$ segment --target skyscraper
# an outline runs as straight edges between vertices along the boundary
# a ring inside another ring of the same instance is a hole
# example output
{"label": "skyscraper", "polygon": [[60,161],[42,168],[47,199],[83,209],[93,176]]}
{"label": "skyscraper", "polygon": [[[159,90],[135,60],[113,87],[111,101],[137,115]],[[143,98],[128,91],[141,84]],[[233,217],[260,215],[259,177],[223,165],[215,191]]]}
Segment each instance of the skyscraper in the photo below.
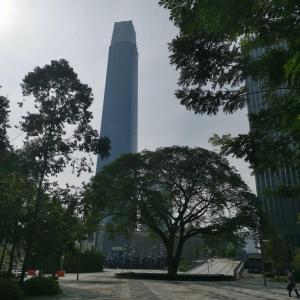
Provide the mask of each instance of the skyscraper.
{"label": "skyscraper", "polygon": [[[106,165],[110,163],[121,155],[126,153],[137,152],[138,108],[138,53],[136,43],[136,35],[132,21],[124,21],[114,23],[112,39],[109,51],[106,80],[101,127],[101,133],[109,138],[111,142],[111,150],[110,155],[107,159],[103,160],[98,156],[96,172],[98,172]],[[126,241],[123,237],[119,237],[112,241],[108,234],[103,230],[96,233],[95,247],[105,254],[111,251],[113,247],[121,248]]]}
{"label": "skyscraper", "polygon": [[106,80],[101,127],[101,133],[109,137],[112,147],[110,155],[108,159],[102,160],[98,156],[97,165],[97,173],[104,166],[114,160],[122,154],[133,152],[137,152],[137,134],[138,126],[137,122],[138,114],[138,55],[136,43],[136,35],[132,21],[124,21],[114,23],[112,39],[109,51]]}
{"label": "skyscraper", "polygon": [[[300,180],[299,171],[294,169],[293,166],[286,166],[276,170],[269,169],[255,173],[257,191],[257,195],[263,202],[264,209],[268,216],[271,224],[275,226],[289,244],[289,246],[296,247],[300,247],[300,227],[297,223],[297,218],[300,211],[300,198],[279,197],[267,195],[264,191],[269,190],[274,191],[279,185],[296,185],[300,184]],[[249,113],[257,113],[266,106],[266,102],[264,98],[263,87],[262,82],[248,78],[246,85],[249,96],[248,97],[248,109]],[[251,49],[250,55],[254,59],[263,54],[264,48]],[[282,93],[282,91],[278,91],[278,93]]]}

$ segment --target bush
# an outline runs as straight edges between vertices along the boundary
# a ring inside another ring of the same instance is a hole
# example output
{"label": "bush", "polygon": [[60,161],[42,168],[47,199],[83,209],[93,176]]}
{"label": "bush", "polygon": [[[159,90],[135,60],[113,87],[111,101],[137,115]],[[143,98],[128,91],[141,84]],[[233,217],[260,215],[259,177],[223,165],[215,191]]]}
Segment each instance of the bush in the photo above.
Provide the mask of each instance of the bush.
{"label": "bush", "polygon": [[271,280],[272,282],[287,283],[288,281],[288,280],[287,276],[281,276],[278,278],[272,278]]}
{"label": "bush", "polygon": [[22,298],[23,297],[23,293],[20,287],[17,282],[13,281],[8,279],[0,278],[0,299],[7,300],[18,300]]}
{"label": "bush", "polygon": [[30,279],[23,282],[22,286],[23,290],[26,295],[51,295],[58,294],[61,292],[58,281],[51,277],[34,277]]}
{"label": "bush", "polygon": [[299,282],[300,282],[300,270],[296,269],[298,270],[293,271],[293,275],[296,281]]}
{"label": "bush", "polygon": [[199,265],[201,265],[197,262],[189,261],[185,260],[181,260],[179,264],[178,269],[180,271],[185,272]]}
{"label": "bush", "polygon": [[273,278],[274,276],[275,275],[271,272],[265,272],[264,275],[265,278]]}
{"label": "bush", "polygon": [[235,277],[230,275],[216,274],[184,274],[170,275],[166,273],[143,273],[125,272],[123,273],[119,273],[115,274],[116,277],[125,279],[129,279],[158,280],[165,280],[170,281],[168,280],[183,281],[234,281]]}
{"label": "bush", "polygon": [[[91,249],[93,250],[85,250],[80,256],[80,273],[88,273],[99,272],[103,271],[103,257],[101,253],[96,251],[96,250]],[[64,263],[63,267],[66,272],[71,273],[76,273],[78,268],[78,252],[73,252],[75,253],[69,253],[65,255]]]}
{"label": "bush", "polygon": [[6,272],[0,272],[0,278],[12,279],[16,279],[16,275],[12,273]]}

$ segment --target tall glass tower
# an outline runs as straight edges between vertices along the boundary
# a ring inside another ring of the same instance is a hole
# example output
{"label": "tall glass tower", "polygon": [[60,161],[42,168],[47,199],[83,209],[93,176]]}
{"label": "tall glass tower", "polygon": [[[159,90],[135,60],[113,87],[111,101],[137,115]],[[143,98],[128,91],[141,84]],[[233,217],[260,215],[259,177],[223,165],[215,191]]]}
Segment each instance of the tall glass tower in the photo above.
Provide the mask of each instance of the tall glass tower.
{"label": "tall glass tower", "polygon": [[[263,202],[264,209],[268,216],[270,221],[280,232],[290,246],[295,247],[300,247],[300,227],[297,223],[297,217],[300,211],[300,198],[277,197],[268,195],[264,191],[269,190],[274,191],[279,185],[296,185],[300,184],[300,180],[299,171],[294,169],[293,166],[286,166],[276,170],[268,169],[264,171],[258,172],[255,175],[257,191],[257,195]],[[266,102],[264,98],[263,87],[262,82],[248,78],[246,84],[247,90],[249,95],[248,98],[248,109],[249,113],[257,113],[266,106]],[[251,49],[250,56],[255,59],[264,53],[264,48]],[[278,91],[278,93],[282,93],[282,91]],[[251,129],[251,123],[250,125],[250,131]]]}
{"label": "tall glass tower", "polygon": [[97,173],[104,166],[108,164],[117,158],[122,154],[133,152],[137,152],[138,108],[138,55],[136,43],[136,35],[132,21],[122,21],[114,24],[112,39],[109,52],[104,99],[102,115],[101,133],[109,138],[112,146],[110,155],[106,160],[101,160],[98,156],[97,165]]}
{"label": "tall glass tower", "polygon": [[[136,35],[132,21],[124,21],[114,23],[112,39],[109,51],[106,80],[101,127],[101,133],[109,138],[111,142],[111,152],[109,157],[103,160],[98,156],[96,173],[98,172],[105,166],[123,154],[137,152],[138,111],[138,53],[136,43]],[[126,241],[122,236],[112,240],[107,232],[101,230],[95,234],[95,248],[105,254],[110,253],[113,248],[123,248]]]}

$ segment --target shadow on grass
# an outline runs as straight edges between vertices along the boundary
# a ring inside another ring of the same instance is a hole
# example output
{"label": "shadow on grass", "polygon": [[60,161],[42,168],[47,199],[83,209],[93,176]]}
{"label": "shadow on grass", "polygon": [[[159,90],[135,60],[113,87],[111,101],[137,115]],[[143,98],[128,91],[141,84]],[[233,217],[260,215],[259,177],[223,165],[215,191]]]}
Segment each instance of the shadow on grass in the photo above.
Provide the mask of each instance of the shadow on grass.
{"label": "shadow on grass", "polygon": [[164,273],[141,273],[127,272],[125,273],[116,273],[115,276],[119,278],[130,279],[158,280],[177,281],[234,281],[236,277],[227,275],[219,274],[183,274],[171,275]]}
{"label": "shadow on grass", "polygon": [[106,280],[89,280],[79,279],[79,281],[75,280],[68,280],[60,282],[60,284],[64,285],[75,284],[89,284],[94,285],[92,284],[98,285],[96,284],[104,285],[108,285],[119,284],[123,282],[119,280],[110,280],[112,281]]}

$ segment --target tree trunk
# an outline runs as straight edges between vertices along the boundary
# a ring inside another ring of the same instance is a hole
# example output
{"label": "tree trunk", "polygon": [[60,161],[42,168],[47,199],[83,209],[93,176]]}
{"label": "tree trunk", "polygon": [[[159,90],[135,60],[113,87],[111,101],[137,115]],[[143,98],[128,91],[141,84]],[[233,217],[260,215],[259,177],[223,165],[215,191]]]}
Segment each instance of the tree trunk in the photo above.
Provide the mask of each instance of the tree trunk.
{"label": "tree trunk", "polygon": [[8,270],[8,274],[11,274],[12,272],[14,259],[14,255],[16,247],[17,241],[17,237],[15,236],[12,246],[10,254],[9,266]]}
{"label": "tree trunk", "polygon": [[0,271],[1,271],[3,266],[5,255],[8,242],[8,239],[6,239],[5,242],[2,253],[1,257],[0,266]]}
{"label": "tree trunk", "polygon": [[261,221],[259,221],[258,226],[258,233],[260,246],[261,254],[261,269],[264,285],[266,288],[267,284],[267,283],[265,275],[265,267],[264,263],[265,257],[265,253],[263,237],[262,230],[262,226]]}
{"label": "tree trunk", "polygon": [[81,252],[82,243],[80,240],[79,247],[78,255],[77,264],[77,275],[76,279],[78,282],[79,278],[80,268]]}
{"label": "tree trunk", "polygon": [[24,281],[25,275],[26,270],[32,246],[35,233],[36,229],[37,222],[41,204],[42,196],[43,193],[42,186],[44,178],[44,174],[43,172],[40,180],[38,189],[37,194],[35,207],[31,225],[29,229],[28,237],[26,242],[26,246],[24,258],[22,266],[22,269],[20,277],[20,281],[21,283]]}
{"label": "tree trunk", "polygon": [[[29,230],[28,237],[26,242],[26,246],[24,258],[22,266],[22,269],[20,277],[20,284],[24,281],[27,265],[31,250],[36,229],[37,222],[40,211],[41,204],[43,195],[43,183],[46,173],[48,162],[49,157],[48,156],[49,146],[52,140],[52,136],[54,128],[53,129],[54,126],[52,122],[48,134],[48,138],[47,142],[43,146],[43,166],[42,166],[40,175],[36,197],[36,202],[33,215],[32,218],[32,222],[30,227],[29,225]],[[53,111],[56,115],[56,110],[57,102]]]}
{"label": "tree trunk", "polygon": [[167,259],[168,273],[168,275],[177,275],[178,268],[179,264],[179,259],[176,257],[173,256],[169,257],[168,255]]}

